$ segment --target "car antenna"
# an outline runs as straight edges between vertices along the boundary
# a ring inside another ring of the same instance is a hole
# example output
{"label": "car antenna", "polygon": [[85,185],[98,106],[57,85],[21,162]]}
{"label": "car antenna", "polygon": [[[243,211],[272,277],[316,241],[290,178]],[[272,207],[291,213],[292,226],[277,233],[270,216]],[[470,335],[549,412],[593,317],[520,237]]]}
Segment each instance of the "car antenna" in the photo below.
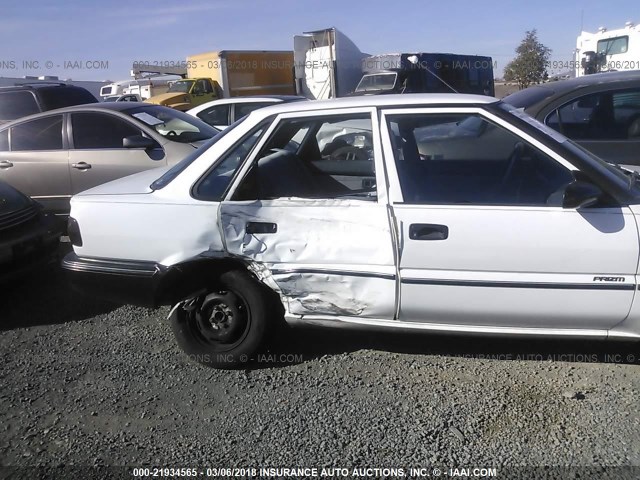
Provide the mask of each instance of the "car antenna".
{"label": "car antenna", "polygon": [[[440,81],[452,91],[455,93],[459,93],[458,91],[429,68],[426,64],[422,63],[421,62],[420,67],[420,68],[424,68],[427,72],[431,74],[437,79]],[[407,60],[413,64],[415,64],[414,65],[418,63],[418,58],[416,55],[412,55],[408,57],[407,56]]]}

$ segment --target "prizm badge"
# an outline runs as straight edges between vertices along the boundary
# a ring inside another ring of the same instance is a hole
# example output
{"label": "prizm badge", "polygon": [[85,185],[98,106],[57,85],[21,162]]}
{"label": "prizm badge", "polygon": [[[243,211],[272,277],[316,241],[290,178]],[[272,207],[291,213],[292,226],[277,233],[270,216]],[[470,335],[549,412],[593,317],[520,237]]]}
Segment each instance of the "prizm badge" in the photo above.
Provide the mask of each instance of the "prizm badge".
{"label": "prizm badge", "polygon": [[613,277],[597,276],[593,278],[594,283],[595,282],[625,282],[625,277]]}

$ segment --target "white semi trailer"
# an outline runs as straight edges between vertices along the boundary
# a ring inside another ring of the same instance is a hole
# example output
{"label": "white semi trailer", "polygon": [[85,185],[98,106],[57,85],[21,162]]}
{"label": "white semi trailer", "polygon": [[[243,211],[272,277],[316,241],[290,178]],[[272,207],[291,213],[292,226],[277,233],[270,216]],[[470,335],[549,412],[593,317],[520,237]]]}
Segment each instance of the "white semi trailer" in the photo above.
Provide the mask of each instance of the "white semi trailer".
{"label": "white semi trailer", "polygon": [[583,31],[577,38],[575,59],[576,77],[600,72],[613,71],[640,70],[640,26],[628,21],[623,28],[612,30],[602,27],[595,33]]}

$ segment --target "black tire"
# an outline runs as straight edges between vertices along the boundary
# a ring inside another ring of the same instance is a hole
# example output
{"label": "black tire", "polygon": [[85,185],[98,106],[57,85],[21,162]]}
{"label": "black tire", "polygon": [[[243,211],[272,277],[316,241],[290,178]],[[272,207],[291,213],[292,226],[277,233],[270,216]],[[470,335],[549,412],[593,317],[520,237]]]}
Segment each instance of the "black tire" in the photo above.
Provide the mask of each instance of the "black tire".
{"label": "black tire", "polygon": [[264,286],[244,271],[233,270],[220,275],[218,287],[174,309],[170,319],[173,332],[180,347],[191,359],[215,368],[240,368],[254,361],[269,332],[271,321],[271,303]]}

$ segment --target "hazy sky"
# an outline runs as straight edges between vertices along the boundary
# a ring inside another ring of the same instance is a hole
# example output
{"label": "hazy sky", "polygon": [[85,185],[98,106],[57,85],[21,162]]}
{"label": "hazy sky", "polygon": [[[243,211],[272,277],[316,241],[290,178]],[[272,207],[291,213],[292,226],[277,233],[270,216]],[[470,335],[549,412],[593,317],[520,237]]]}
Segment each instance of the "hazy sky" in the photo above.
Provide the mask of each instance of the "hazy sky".
{"label": "hazy sky", "polygon": [[[501,0],[393,0],[381,1],[335,0],[310,1],[304,0],[192,0],[156,1],[35,0],[24,2],[0,0],[0,77],[16,77],[27,75],[57,75],[61,78],[96,80],[127,78],[133,61],[183,61],[191,54],[227,49],[289,50],[293,48],[293,36],[302,32],[334,26],[350,37],[363,52],[374,54],[415,51],[489,55],[497,62],[499,75],[527,30],[537,28],[540,41],[553,50],[553,60],[570,60],[582,23],[586,31],[595,31],[600,26],[619,29],[627,21],[640,22],[640,2],[633,0],[606,1],[544,0],[521,2]],[[86,68],[87,61],[96,61],[94,70]]]}

